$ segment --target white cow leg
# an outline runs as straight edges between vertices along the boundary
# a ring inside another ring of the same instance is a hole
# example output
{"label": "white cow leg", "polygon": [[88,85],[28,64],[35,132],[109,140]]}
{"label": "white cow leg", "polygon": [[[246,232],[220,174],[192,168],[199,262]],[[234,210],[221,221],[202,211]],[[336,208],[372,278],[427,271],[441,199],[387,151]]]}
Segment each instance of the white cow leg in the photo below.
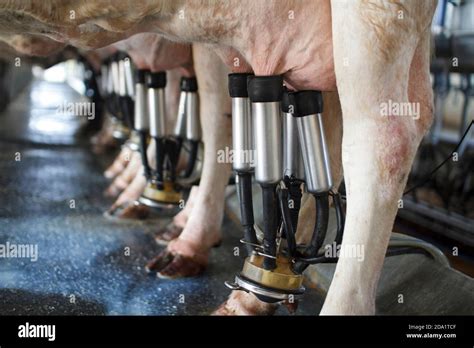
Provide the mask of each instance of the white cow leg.
{"label": "white cow leg", "polygon": [[183,209],[173,217],[172,221],[157,232],[155,236],[155,241],[160,245],[167,245],[173,240],[179,237],[187,223],[193,209],[199,190],[198,186],[193,186],[191,190],[188,198]]}
{"label": "white cow leg", "polygon": [[108,167],[104,173],[104,176],[109,179],[113,179],[114,178],[118,175],[127,167],[132,156],[133,150],[132,150],[127,146],[123,146],[119,154],[114,160],[112,164]]}
{"label": "white cow leg", "polygon": [[[413,114],[398,117],[391,109],[386,116],[383,108],[389,100],[400,105],[408,102],[408,79],[412,60],[427,60],[428,54],[426,37],[419,41],[422,33],[409,26],[416,22],[408,18],[400,22],[393,13],[382,8],[376,13],[365,11],[357,2],[333,5],[333,31],[336,74],[343,114],[343,129],[342,158],[347,194],[347,213],[341,255],[331,284],[321,314],[374,314],[376,289],[398,206],[398,201],[402,195],[417,147],[432,118],[429,91],[423,97],[411,94],[415,99],[409,101],[421,104],[419,119]],[[344,251],[354,247],[364,251],[358,255],[345,255]],[[384,23],[383,35],[372,26],[379,20]],[[419,88],[428,91],[425,78],[418,82]],[[429,18],[421,29],[429,28]],[[367,18],[367,13],[372,14],[374,18]],[[429,72],[425,64],[425,74]],[[416,54],[415,50],[420,43]]]}
{"label": "white cow leg", "polygon": [[142,167],[140,154],[134,151],[131,156],[130,162],[126,168],[116,177],[110,186],[106,189],[106,195],[110,197],[115,197],[119,195],[131,182],[135,176],[140,171]]}

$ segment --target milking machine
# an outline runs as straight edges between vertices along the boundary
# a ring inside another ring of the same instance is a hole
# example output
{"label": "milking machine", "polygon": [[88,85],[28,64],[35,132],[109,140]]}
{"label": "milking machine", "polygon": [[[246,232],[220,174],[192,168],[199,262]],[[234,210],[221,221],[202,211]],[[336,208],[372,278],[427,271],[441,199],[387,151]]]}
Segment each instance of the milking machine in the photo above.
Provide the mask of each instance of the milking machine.
{"label": "milking machine", "polygon": [[85,130],[95,132],[101,129],[103,122],[103,113],[104,99],[102,98],[104,91],[102,87],[99,82],[100,77],[100,73],[97,73],[91,63],[83,56],[79,54],[77,61],[81,63],[84,69],[84,76],[83,80],[85,89],[83,94],[90,100],[94,106],[94,117],[90,119]]}
{"label": "milking machine", "polygon": [[123,98],[125,91],[121,85],[121,76],[120,63],[122,60],[122,54],[117,53],[105,61],[101,68],[101,71],[106,108],[112,117],[112,125],[113,129],[112,136],[119,141],[124,141],[129,138],[130,131],[124,120],[123,103],[121,97]]}
{"label": "milking machine", "polygon": [[139,151],[139,137],[137,133],[134,129],[134,123],[135,103],[134,99],[135,95],[135,87],[133,75],[134,72],[131,60],[126,54],[121,54],[118,64],[119,76],[119,94],[118,98],[123,124],[127,129],[129,134],[129,138],[124,145],[135,151]]}
{"label": "milking machine", "polygon": [[[320,91],[304,91],[291,93],[284,89],[282,76],[256,76],[245,74],[230,74],[229,79],[229,89],[232,100],[234,163],[244,236],[241,242],[246,245],[248,254],[242,270],[235,278],[235,282],[225,282],[233,290],[241,290],[255,294],[260,300],[271,303],[298,300],[304,293],[302,272],[311,264],[337,261],[337,256],[326,257],[320,250],[323,245],[328,227],[329,211],[329,197],[333,200],[337,221],[336,243],[341,244],[344,219],[340,196],[333,189],[328,153],[322,123],[322,96]],[[297,244],[296,237],[303,184],[307,193],[314,197],[316,204],[316,221],[311,239],[308,245]],[[263,238],[259,238],[254,223],[252,195],[252,172],[262,191],[263,205]],[[242,155],[254,150],[256,154],[255,167],[244,161]]]}
{"label": "milking machine", "polygon": [[[196,182],[199,170],[197,165],[198,154],[201,142],[201,133],[199,115],[199,107],[197,91],[197,82],[195,78],[182,78],[180,86],[181,90],[176,126],[172,132],[166,128],[166,113],[165,100],[166,72],[155,73],[139,71],[136,87],[135,128],[139,135],[140,141],[140,148],[148,184],[138,202],[153,208],[175,208],[183,198],[183,189]],[[146,135],[149,131],[156,150],[156,165],[154,170],[150,167],[146,151],[147,146]],[[184,170],[180,170],[180,162],[187,156]]]}

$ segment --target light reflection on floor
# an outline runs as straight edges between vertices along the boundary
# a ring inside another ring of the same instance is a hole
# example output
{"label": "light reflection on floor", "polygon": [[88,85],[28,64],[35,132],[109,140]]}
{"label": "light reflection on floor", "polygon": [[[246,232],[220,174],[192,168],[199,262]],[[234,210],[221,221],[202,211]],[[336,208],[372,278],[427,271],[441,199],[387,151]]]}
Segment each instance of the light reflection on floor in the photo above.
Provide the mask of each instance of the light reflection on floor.
{"label": "light reflection on floor", "polygon": [[80,103],[89,102],[86,98],[80,95],[68,85],[64,83],[52,83],[36,79],[22,92],[14,103],[12,103],[4,113],[0,115],[0,139],[11,140],[19,140],[44,144],[74,145],[78,140],[79,129],[87,123],[87,117],[81,116],[77,116],[69,112],[69,109],[64,107],[65,103]]}

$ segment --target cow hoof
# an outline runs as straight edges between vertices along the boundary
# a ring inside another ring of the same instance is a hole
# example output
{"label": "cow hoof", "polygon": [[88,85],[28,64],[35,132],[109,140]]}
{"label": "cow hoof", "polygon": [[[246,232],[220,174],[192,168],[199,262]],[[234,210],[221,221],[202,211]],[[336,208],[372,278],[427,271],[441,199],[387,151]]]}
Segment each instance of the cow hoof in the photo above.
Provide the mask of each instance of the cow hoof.
{"label": "cow hoof", "polygon": [[145,270],[149,273],[155,273],[163,269],[172,262],[172,261],[174,257],[172,253],[167,250],[164,250],[150,261],[149,261],[145,267]]}
{"label": "cow hoof", "polygon": [[183,228],[178,226],[173,222],[171,222],[163,228],[159,230],[157,234],[155,235],[155,239],[156,243],[163,246],[168,246],[169,242],[179,237],[181,233],[183,230]]}
{"label": "cow hoof", "polygon": [[120,194],[123,189],[124,188],[119,187],[113,183],[104,191],[104,196],[110,198],[115,198]]}
{"label": "cow hoof", "polygon": [[164,269],[157,273],[157,277],[164,279],[173,279],[187,277],[191,277],[199,275],[205,271],[206,265],[201,263],[190,257],[185,256],[177,254],[175,254],[173,259]]}
{"label": "cow hoof", "polygon": [[145,269],[150,273],[156,273],[159,278],[168,279],[172,279],[196,276],[202,273],[207,266],[209,253],[208,251],[204,251],[197,245],[189,241],[176,239],[169,243],[168,247],[146,265]]}
{"label": "cow hoof", "polygon": [[126,202],[116,206],[112,206],[110,210],[107,212],[107,216],[114,218],[125,219],[129,219],[142,220],[147,218],[150,214],[150,208],[147,207],[141,204],[137,204],[134,202]]}

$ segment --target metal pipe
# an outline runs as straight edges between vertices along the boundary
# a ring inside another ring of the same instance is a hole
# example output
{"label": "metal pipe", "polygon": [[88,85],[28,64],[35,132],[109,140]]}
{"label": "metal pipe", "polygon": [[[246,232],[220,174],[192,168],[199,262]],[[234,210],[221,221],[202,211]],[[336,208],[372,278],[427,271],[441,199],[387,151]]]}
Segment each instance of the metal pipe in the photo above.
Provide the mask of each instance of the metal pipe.
{"label": "metal pipe", "polygon": [[304,170],[303,161],[301,155],[301,150],[299,144],[297,123],[295,118],[293,117],[296,107],[294,98],[292,93],[285,89],[283,93],[281,105],[282,114],[283,144],[283,175],[292,178],[296,178],[302,180],[304,179]]}
{"label": "metal pipe", "polygon": [[282,178],[282,154],[281,133],[280,102],[256,102],[252,104],[252,112],[254,135],[254,139],[256,155],[255,176],[257,182],[261,184],[277,184]]}
{"label": "metal pipe", "polygon": [[175,127],[173,133],[173,135],[177,138],[183,139],[185,137],[186,133],[186,92],[181,91],[180,94],[179,102],[178,107],[178,112]]}
{"label": "metal pipe", "polygon": [[331,189],[333,184],[331,175],[329,157],[324,132],[321,115],[322,109],[322,96],[320,91],[303,91],[295,93],[297,113],[296,117],[300,144],[303,160],[305,172],[305,181],[308,192],[315,194],[327,192]]}
{"label": "metal pipe", "polygon": [[109,72],[108,65],[109,64],[105,64],[105,63],[101,65],[101,89],[101,95],[102,93],[105,97],[109,92],[108,87],[108,81],[109,77],[108,70]]}
{"label": "metal pipe", "polygon": [[117,94],[121,93],[120,92],[120,78],[119,65],[118,61],[115,61],[115,60],[111,62],[111,68],[110,66],[111,73],[112,91]]}
{"label": "metal pipe", "polygon": [[137,132],[139,139],[139,145],[142,161],[144,168],[145,176],[150,180],[151,174],[151,168],[148,161],[147,156],[147,137],[149,130],[149,126],[148,107],[146,85],[145,85],[148,72],[147,70],[137,70],[137,79],[135,91],[136,91],[135,106],[135,112],[134,127]]}
{"label": "metal pipe", "polygon": [[185,138],[188,140],[197,141],[201,141],[201,128],[199,114],[199,100],[197,92],[193,91],[189,91],[184,93],[186,93],[186,100],[185,104],[186,110],[186,124],[185,129],[186,127]]}
{"label": "metal pipe", "polygon": [[255,169],[255,175],[256,181],[262,186],[264,231],[263,248],[264,253],[263,268],[267,270],[273,270],[276,266],[276,242],[279,218],[279,207],[276,192],[276,186],[282,178],[281,118],[280,103],[282,99],[283,87],[283,81],[282,76],[247,76],[248,84],[248,93],[252,106],[252,114],[254,134],[254,141],[257,158]]}
{"label": "metal pipe", "polygon": [[127,57],[123,60],[124,62],[125,79],[126,87],[126,94],[131,97],[133,98],[135,95],[135,90],[134,85],[135,87],[133,76],[133,70],[132,63],[129,57]]}
{"label": "metal pipe", "polygon": [[236,173],[236,183],[241,215],[241,221],[244,232],[244,240],[248,255],[252,254],[254,250],[254,246],[259,244],[255,233],[254,224],[252,189],[252,178],[253,144],[251,110],[250,101],[248,97],[247,86],[247,77],[252,74],[236,74],[229,74],[229,93],[232,100],[232,123],[233,145],[233,168]]}
{"label": "metal pipe", "polygon": [[126,80],[125,73],[126,75],[124,61],[122,59],[118,61],[118,89],[119,87],[118,95],[122,97],[126,96],[127,94],[127,89]]}
{"label": "metal pipe", "polygon": [[135,100],[135,118],[134,127],[137,131],[148,132],[149,130],[148,104],[147,97],[146,78],[148,71],[146,70],[137,70],[137,82],[135,88],[136,93]]}
{"label": "metal pipe", "polygon": [[248,97],[232,97],[232,128],[233,150],[233,168],[235,171],[246,172],[252,171],[255,158],[254,157],[254,148],[252,126],[252,122],[251,105]]}
{"label": "metal pipe", "polygon": [[150,135],[155,140],[156,158],[155,180],[158,189],[164,189],[164,165],[166,153],[164,139],[166,136],[166,113],[165,100],[166,72],[153,72],[148,75],[149,79],[147,84],[148,88],[148,107],[149,113]]}
{"label": "metal pipe", "polygon": [[149,117],[150,135],[155,138],[165,137],[167,135],[166,124],[166,109],[165,98],[166,76],[166,72],[159,72],[149,74],[148,91],[148,103]]}

